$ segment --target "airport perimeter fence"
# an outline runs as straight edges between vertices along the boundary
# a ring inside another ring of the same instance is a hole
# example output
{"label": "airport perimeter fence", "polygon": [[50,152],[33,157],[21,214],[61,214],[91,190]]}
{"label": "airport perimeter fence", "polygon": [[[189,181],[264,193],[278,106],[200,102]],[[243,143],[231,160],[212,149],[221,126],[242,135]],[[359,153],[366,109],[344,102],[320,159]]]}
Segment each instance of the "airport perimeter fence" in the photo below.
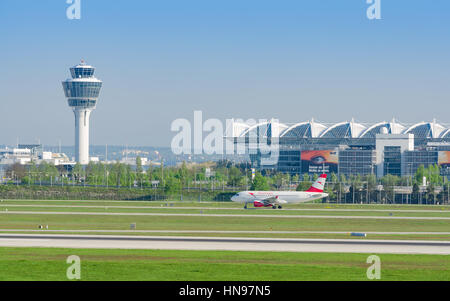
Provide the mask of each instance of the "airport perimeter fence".
{"label": "airport perimeter fence", "polygon": [[[197,188],[190,187],[170,192],[158,187],[112,187],[81,185],[52,185],[40,184],[36,185],[22,184],[4,184],[0,186],[0,199],[45,200],[109,200],[132,201],[175,201],[198,202],[229,202],[234,194],[240,191],[248,190],[248,187],[219,187]],[[329,185],[326,192],[330,193],[329,197],[315,202],[342,204],[389,204],[448,205],[450,197],[450,189],[435,191],[434,193],[423,190],[416,194],[402,190],[401,187],[389,190],[371,190],[344,188],[343,184],[341,189],[334,190],[329,190],[337,185]]]}
{"label": "airport perimeter fence", "polygon": [[193,189],[184,189],[180,192],[167,192],[160,188],[110,187],[78,186],[74,185],[58,186],[36,185],[15,185],[10,184],[6,185],[0,185],[0,199],[43,200],[112,200],[135,201],[188,201],[192,202],[209,201],[225,202],[230,201],[232,197],[237,191],[225,190]]}

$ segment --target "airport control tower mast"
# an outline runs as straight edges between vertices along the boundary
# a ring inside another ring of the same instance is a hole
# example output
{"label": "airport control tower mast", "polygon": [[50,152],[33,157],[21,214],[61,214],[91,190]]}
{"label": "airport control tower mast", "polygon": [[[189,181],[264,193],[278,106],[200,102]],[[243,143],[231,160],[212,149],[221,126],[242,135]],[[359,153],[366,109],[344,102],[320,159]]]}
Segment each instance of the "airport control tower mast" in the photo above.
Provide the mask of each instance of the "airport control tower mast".
{"label": "airport control tower mast", "polygon": [[75,117],[75,153],[76,161],[84,165],[89,163],[89,118],[91,113],[96,107],[97,100],[102,86],[102,82],[94,77],[95,68],[84,63],[84,61],[80,61],[82,63],[70,68],[72,78],[62,82],[63,88],[69,105],[73,110]]}

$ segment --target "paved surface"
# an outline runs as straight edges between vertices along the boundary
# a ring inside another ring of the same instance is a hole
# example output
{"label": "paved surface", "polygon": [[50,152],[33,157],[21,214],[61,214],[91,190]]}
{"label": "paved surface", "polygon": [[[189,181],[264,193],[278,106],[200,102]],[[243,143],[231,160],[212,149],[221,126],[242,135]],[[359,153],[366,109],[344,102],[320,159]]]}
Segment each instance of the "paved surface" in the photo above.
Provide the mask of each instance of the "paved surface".
{"label": "paved surface", "polygon": [[308,215],[281,215],[277,214],[273,215],[261,214],[205,214],[201,213],[199,214],[177,213],[125,213],[97,212],[60,212],[28,211],[9,211],[0,211],[0,214],[24,214],[47,215],[99,215],[122,216],[175,216],[182,217],[180,216],[189,217],[234,217],[257,218],[311,218],[334,219],[395,219],[418,220],[450,220],[450,217],[409,217],[387,216],[344,216]]}
{"label": "paved surface", "polygon": [[450,242],[375,240],[349,240],[317,239],[279,239],[257,238],[216,238],[194,237],[159,237],[153,236],[137,237],[133,236],[67,235],[0,234],[0,246],[13,247],[50,247],[73,248],[109,248],[132,249],[168,249],[191,250],[230,250],[253,251],[278,251],[301,252],[332,252],[365,253],[434,254],[450,254]]}
{"label": "paved surface", "polygon": [[[243,211],[244,209],[240,207],[239,208],[233,207],[185,207],[181,206],[177,207],[163,206],[141,206],[103,205],[47,205],[39,204],[35,205],[31,204],[4,204],[0,203],[0,207],[9,208],[17,207],[21,207],[28,208],[26,207],[45,208],[106,208],[110,209],[114,208],[125,209],[163,209],[186,210],[239,210]],[[283,208],[283,211],[313,211],[336,212],[383,212],[394,213],[398,212],[407,213],[446,213],[450,214],[450,210],[436,210],[396,209],[388,210],[390,209],[334,209],[326,208],[322,209],[306,208]],[[246,210],[256,210],[256,208],[250,208]],[[257,209],[260,210],[272,210],[270,209]]]}
{"label": "paved surface", "polygon": [[[352,232],[346,231],[263,231],[241,230],[114,230],[92,229],[70,229],[64,230],[60,229],[56,230],[52,229],[0,229],[0,232],[25,232],[54,233],[63,232],[70,233],[68,232],[79,233],[177,233],[181,234],[186,233],[202,233],[206,234],[210,233],[223,234],[346,234],[350,235]],[[395,235],[450,235],[450,232],[398,232],[356,231],[352,231],[355,232],[360,232],[368,234]]]}

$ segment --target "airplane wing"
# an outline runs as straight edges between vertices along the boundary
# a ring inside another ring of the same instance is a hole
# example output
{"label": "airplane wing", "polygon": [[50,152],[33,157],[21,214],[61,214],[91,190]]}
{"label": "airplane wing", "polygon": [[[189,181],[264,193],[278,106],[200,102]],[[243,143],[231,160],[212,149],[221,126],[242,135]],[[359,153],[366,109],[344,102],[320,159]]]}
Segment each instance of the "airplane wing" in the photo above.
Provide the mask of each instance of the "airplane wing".
{"label": "airplane wing", "polygon": [[258,201],[264,204],[264,206],[279,204],[286,204],[287,202],[283,200],[279,199],[278,195],[273,197],[270,197],[265,199],[259,200]]}

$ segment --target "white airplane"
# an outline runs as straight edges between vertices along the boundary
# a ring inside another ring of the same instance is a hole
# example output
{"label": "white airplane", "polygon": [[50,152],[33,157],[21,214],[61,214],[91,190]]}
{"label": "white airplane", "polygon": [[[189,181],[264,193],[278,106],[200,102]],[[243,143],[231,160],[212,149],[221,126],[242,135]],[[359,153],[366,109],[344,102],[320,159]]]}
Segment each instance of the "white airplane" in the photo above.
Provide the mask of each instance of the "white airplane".
{"label": "white airplane", "polygon": [[327,174],[322,174],[312,185],[308,190],[304,191],[244,191],[238,193],[231,198],[232,201],[240,203],[244,203],[244,208],[247,209],[247,203],[253,203],[254,207],[269,207],[281,209],[283,204],[288,204],[301,203],[313,200],[325,198],[329,195],[323,192]]}

